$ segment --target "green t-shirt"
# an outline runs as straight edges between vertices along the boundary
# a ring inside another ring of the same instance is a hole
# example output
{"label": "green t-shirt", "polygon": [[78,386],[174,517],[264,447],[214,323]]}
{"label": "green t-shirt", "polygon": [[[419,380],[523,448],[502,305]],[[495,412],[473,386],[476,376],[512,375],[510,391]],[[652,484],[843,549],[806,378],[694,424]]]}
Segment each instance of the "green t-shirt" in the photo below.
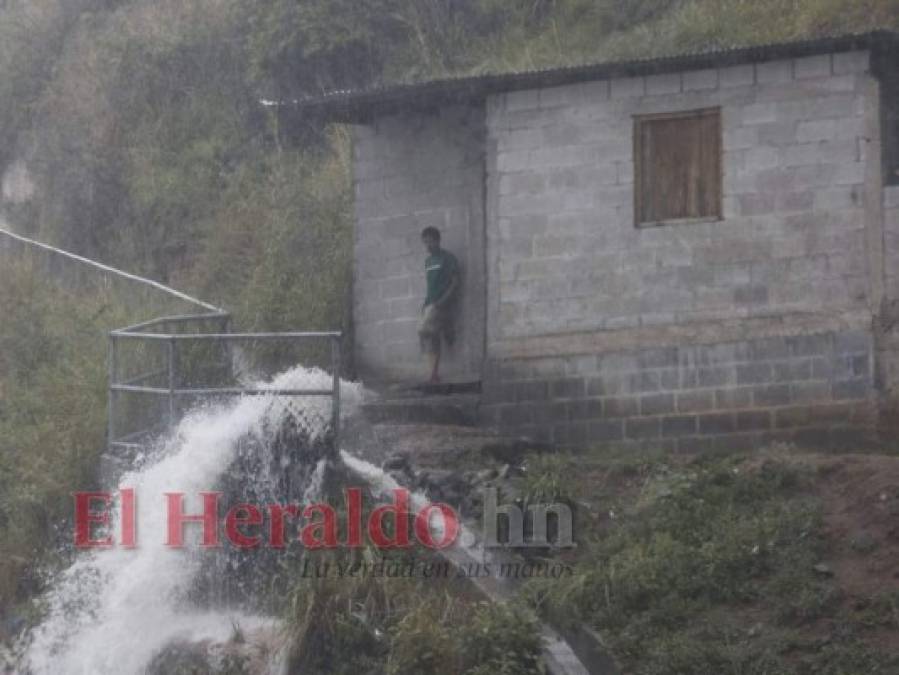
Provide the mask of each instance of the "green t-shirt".
{"label": "green t-shirt", "polygon": [[441,297],[449,286],[453,277],[457,273],[458,263],[454,255],[446,250],[441,249],[432,255],[428,256],[425,262],[425,267],[427,286],[427,292],[424,305],[430,305]]}

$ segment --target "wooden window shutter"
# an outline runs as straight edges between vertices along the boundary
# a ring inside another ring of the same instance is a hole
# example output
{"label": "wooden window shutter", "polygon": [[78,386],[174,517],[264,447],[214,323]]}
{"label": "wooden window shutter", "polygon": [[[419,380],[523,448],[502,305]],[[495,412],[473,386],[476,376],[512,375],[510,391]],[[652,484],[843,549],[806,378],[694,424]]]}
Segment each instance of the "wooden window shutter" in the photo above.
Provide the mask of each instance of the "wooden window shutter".
{"label": "wooden window shutter", "polygon": [[634,136],[635,182],[635,217],[637,225],[650,225],[672,220],[721,218],[721,131],[720,108],[635,117]]}

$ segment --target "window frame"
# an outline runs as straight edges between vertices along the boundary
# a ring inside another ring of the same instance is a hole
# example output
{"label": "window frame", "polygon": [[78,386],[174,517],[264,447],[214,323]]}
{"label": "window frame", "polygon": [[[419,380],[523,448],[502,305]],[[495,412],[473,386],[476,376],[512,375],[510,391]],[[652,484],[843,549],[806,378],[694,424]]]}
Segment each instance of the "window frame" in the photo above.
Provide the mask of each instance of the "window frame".
{"label": "window frame", "polygon": [[[633,119],[634,209],[634,226],[639,229],[671,225],[717,222],[724,220],[723,205],[723,130],[721,106],[710,106],[685,110],[633,115]],[[716,121],[716,132],[718,149],[715,155],[715,170],[717,174],[717,195],[714,201],[715,213],[707,215],[691,217],[676,217],[657,220],[643,220],[643,206],[642,202],[644,183],[642,149],[643,124],[661,120],[695,119],[704,117],[714,117]]]}

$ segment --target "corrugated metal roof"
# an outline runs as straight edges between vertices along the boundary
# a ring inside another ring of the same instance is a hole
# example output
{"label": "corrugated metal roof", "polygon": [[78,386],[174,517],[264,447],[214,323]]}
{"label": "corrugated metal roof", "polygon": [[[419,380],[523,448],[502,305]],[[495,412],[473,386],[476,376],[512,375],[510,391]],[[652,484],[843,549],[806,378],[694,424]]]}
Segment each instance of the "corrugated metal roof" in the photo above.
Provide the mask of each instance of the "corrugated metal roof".
{"label": "corrugated metal roof", "polygon": [[866,33],[848,34],[797,41],[742,47],[735,47],[641,59],[613,61],[517,72],[454,77],[414,83],[375,87],[369,89],[336,91],[290,102],[270,102],[291,116],[318,117],[343,122],[360,122],[402,110],[423,110],[451,103],[483,101],[490,93],[549,87],[592,80],[682,71],[820,54],[892,47],[899,45],[899,33],[888,31],[874,31]]}

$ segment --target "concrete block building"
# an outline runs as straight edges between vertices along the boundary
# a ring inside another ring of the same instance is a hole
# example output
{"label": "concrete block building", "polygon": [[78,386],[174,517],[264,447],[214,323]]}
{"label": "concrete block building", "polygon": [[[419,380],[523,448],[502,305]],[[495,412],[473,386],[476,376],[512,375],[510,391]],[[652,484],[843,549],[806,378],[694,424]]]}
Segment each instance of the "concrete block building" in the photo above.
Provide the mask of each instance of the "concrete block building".
{"label": "concrete block building", "polygon": [[875,427],[899,382],[899,339],[893,334],[899,312],[899,35],[874,33],[654,59],[455,79],[330,95],[298,102],[293,112],[353,125],[356,214],[354,311],[355,359],[364,380],[415,381],[424,377],[415,331],[424,291],[422,227],[436,225],[463,268],[458,340],[446,356],[447,377],[482,382],[482,420],[562,444],[610,442],[680,445],[757,443],[772,438],[843,440]]}

